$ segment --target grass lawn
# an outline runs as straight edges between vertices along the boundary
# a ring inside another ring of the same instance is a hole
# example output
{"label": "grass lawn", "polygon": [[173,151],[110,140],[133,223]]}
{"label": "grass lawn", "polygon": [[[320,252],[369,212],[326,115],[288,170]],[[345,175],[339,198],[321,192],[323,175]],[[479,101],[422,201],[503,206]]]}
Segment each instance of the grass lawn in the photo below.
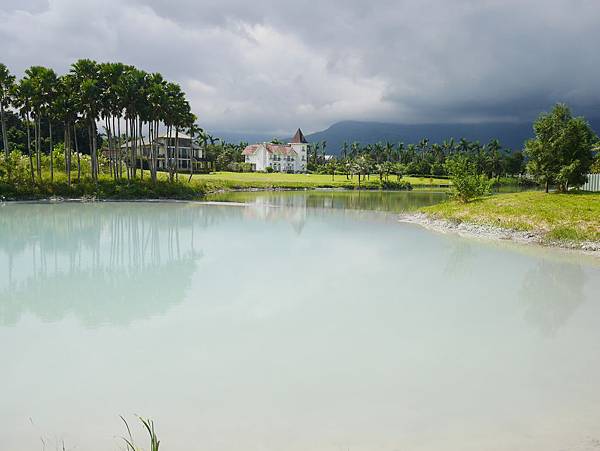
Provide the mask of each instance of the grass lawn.
{"label": "grass lawn", "polygon": [[[72,173],[72,185],[68,187],[66,174],[59,169],[55,170],[54,182],[50,183],[50,175],[48,170],[44,168],[41,181],[37,179],[35,184],[31,184],[28,177],[18,184],[10,183],[6,180],[0,180],[0,199],[38,199],[56,196],[68,198],[94,197],[102,199],[151,199],[158,198],[181,199],[197,199],[212,192],[254,188],[261,189],[343,188],[350,189],[358,187],[358,177],[348,180],[342,175],[336,175],[333,181],[329,175],[266,173],[245,173],[219,172],[208,174],[194,174],[191,183],[188,183],[189,174],[179,173],[179,183],[168,183],[168,175],[163,172],[158,172],[158,184],[152,184],[149,170],[144,170],[144,180],[139,180],[140,172],[136,181],[120,180],[115,182],[109,174],[101,174],[97,185],[92,183],[88,174],[82,177],[81,183],[76,183],[76,173]],[[416,188],[423,187],[445,185],[449,182],[444,179],[406,177],[398,184],[395,177],[389,177],[390,185],[386,189],[406,189],[406,181]],[[361,180],[361,189],[382,189],[378,175],[371,175],[369,180]]]}
{"label": "grass lawn", "polygon": [[563,194],[536,192],[519,192],[521,193],[500,194],[463,204],[453,201],[422,208],[423,212],[445,219],[491,225],[520,230],[541,231],[548,240],[600,241],[600,193],[577,193]]}
{"label": "grass lawn", "polygon": [[[344,175],[336,175],[333,181],[331,175],[309,174],[263,173],[214,172],[209,174],[198,174],[193,176],[194,180],[205,182],[209,188],[221,186],[225,189],[244,188],[269,188],[273,187],[280,188],[351,188],[358,187],[358,179],[356,175],[348,181]],[[423,187],[445,185],[449,184],[447,179],[403,177],[401,181],[408,182],[414,187]],[[361,180],[361,187],[371,188],[378,187],[379,175],[371,175],[369,180]],[[396,181],[396,176],[390,176],[389,181]]]}

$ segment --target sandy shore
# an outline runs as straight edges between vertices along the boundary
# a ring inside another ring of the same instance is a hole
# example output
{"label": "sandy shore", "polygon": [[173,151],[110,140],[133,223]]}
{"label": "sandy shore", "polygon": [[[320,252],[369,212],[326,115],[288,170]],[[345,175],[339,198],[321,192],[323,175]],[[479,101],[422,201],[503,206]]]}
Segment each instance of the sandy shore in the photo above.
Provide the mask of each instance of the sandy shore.
{"label": "sandy shore", "polygon": [[492,240],[507,240],[522,244],[548,246],[575,250],[596,256],[600,258],[600,242],[588,241],[584,242],[550,241],[545,239],[543,231],[522,231],[503,228],[493,226],[476,224],[464,222],[458,222],[435,218],[422,213],[405,213],[400,215],[399,220],[400,222],[416,224],[431,230],[442,233],[454,233],[464,237],[477,238]]}

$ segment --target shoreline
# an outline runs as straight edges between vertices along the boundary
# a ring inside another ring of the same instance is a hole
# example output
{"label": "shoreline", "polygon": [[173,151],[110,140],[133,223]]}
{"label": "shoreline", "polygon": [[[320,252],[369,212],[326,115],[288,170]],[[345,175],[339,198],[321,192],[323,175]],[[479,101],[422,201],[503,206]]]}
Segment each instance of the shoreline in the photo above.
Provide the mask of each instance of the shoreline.
{"label": "shoreline", "polygon": [[[600,258],[600,241],[582,241],[550,240],[545,237],[545,232],[538,230],[526,231],[476,223],[467,221],[459,221],[448,219],[443,219],[421,212],[406,212],[404,213],[396,213],[398,222],[416,225],[437,233],[452,234],[471,239],[480,239],[498,242],[512,242],[517,244],[567,250],[582,254]],[[349,189],[315,188],[244,188],[238,189],[220,190],[206,193],[198,198],[192,199],[162,198],[103,198],[89,197],[65,198],[58,196],[35,199],[0,199],[0,206],[15,203],[97,203],[111,202],[186,203],[200,203],[210,205],[226,205],[247,206],[243,203],[233,202],[224,202],[207,200],[208,196],[221,193],[238,192],[309,191],[317,190],[334,191],[354,191]],[[383,190],[388,192],[393,190]]]}
{"label": "shoreline", "polygon": [[579,242],[573,241],[547,240],[543,231],[525,231],[463,221],[455,221],[437,218],[422,212],[415,213],[401,213],[398,218],[400,223],[414,224],[435,232],[447,234],[454,234],[462,237],[480,239],[491,241],[509,241],[519,244],[569,250],[579,253],[600,258],[600,242],[594,241],[585,241]]}
{"label": "shoreline", "polygon": [[316,186],[308,187],[271,186],[267,187],[257,187],[223,188],[200,192],[197,196],[189,197],[129,197],[125,196],[121,197],[86,195],[78,197],[48,196],[35,197],[25,196],[14,198],[6,198],[0,194],[0,203],[22,202],[95,202],[112,201],[116,202],[141,201],[161,201],[165,202],[178,201],[202,201],[209,196],[221,194],[234,193],[273,192],[291,192],[312,191],[367,192],[401,192],[420,191],[447,192],[447,189],[441,188],[431,188],[427,186],[412,187],[403,189],[368,188],[336,187],[326,187]]}

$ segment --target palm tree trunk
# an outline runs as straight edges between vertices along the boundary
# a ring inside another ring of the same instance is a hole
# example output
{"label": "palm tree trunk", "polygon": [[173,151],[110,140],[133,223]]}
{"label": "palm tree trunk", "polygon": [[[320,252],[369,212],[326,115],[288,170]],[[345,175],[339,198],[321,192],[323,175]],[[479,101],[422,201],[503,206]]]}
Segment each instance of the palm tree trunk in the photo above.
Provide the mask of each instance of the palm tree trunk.
{"label": "palm tree trunk", "polygon": [[179,138],[179,127],[177,126],[175,131],[176,135],[175,140],[175,155],[176,159],[175,164],[176,171],[175,176],[176,180],[178,180],[178,175],[180,167],[180,159]]}
{"label": "palm tree trunk", "polygon": [[141,166],[141,178],[143,181],[144,175],[144,171],[143,156],[145,145],[144,137],[142,132],[140,132],[141,141],[142,155],[140,156]]}
{"label": "palm tree trunk", "polygon": [[76,122],[73,122],[73,132],[74,136],[75,150],[77,155],[78,173],[77,177],[77,181],[79,184],[81,177],[81,161],[80,154],[78,146],[77,132],[76,127]]}
{"label": "palm tree trunk", "polygon": [[126,145],[125,149],[126,157],[126,169],[127,177],[128,181],[131,177],[130,170],[130,150],[131,138],[129,132],[129,121],[126,117],[125,120],[125,127]]}
{"label": "palm tree trunk", "polygon": [[149,139],[150,153],[149,158],[151,162],[151,178],[153,183],[156,183],[157,179],[157,162],[155,158],[155,142],[154,131],[157,125],[155,120],[149,121]]}
{"label": "palm tree trunk", "polygon": [[130,131],[132,136],[131,153],[130,157],[131,167],[131,175],[134,180],[137,175],[137,158],[136,156],[137,136],[135,124],[135,121],[132,117],[130,120]]}
{"label": "palm tree trunk", "polygon": [[167,129],[167,133],[165,152],[165,163],[166,165],[168,161],[167,169],[168,168],[169,181],[172,181],[172,162],[170,152],[170,143],[172,134],[171,127],[170,125]]}
{"label": "palm tree trunk", "polygon": [[189,160],[190,166],[189,170],[190,174],[189,176],[188,183],[191,182],[193,176],[194,166],[194,147],[193,143],[194,129],[194,124],[191,124],[190,131],[190,139]]}
{"label": "palm tree trunk", "polygon": [[65,161],[65,172],[67,176],[68,186],[71,187],[71,170],[70,172],[71,166],[70,161],[71,151],[71,147],[70,130],[68,121],[65,121],[64,126],[64,145],[65,157],[64,155]]}
{"label": "palm tree trunk", "polygon": [[0,102],[0,117],[1,127],[3,139],[3,144],[5,156],[5,160],[8,164],[9,153],[10,154],[8,139],[6,129],[6,120],[4,112],[4,107]]}
{"label": "palm tree trunk", "polygon": [[119,179],[118,168],[118,148],[119,142],[118,144],[115,132],[115,117],[116,116],[112,115],[110,121],[111,119],[111,130],[113,138],[113,149],[114,155],[113,153],[114,161],[114,171],[115,171],[114,175],[115,179]]}
{"label": "palm tree trunk", "polygon": [[98,180],[99,170],[98,158],[97,149],[97,133],[96,124],[94,120],[92,120],[92,149],[94,165],[95,172],[94,175],[94,180],[97,184]]}
{"label": "palm tree trunk", "polygon": [[132,164],[132,177],[135,179],[137,175],[137,132],[136,121],[135,117],[131,119],[130,129],[131,129],[133,141],[132,146],[131,162]]}
{"label": "palm tree trunk", "polygon": [[28,113],[26,117],[25,117],[27,129],[27,143],[28,153],[30,165],[31,177],[32,183],[35,182],[35,175],[34,170],[32,153],[31,146],[30,122],[29,118],[29,115]]}
{"label": "palm tree trunk", "polygon": [[50,149],[49,147],[50,153],[50,169],[51,183],[53,183],[54,175],[53,147],[52,130],[52,124],[49,118],[48,122],[49,128],[49,133]]}
{"label": "palm tree trunk", "polygon": [[135,119],[132,118],[130,121],[130,129],[132,136],[133,141],[131,148],[131,175],[134,180],[137,175],[137,157],[136,153],[137,149],[137,136],[135,124]]}
{"label": "palm tree trunk", "polygon": [[93,153],[92,134],[91,123],[88,121],[87,129],[88,133],[88,143],[90,158],[90,167],[92,180],[94,179],[94,175],[95,171]]}
{"label": "palm tree trunk", "polygon": [[[158,163],[160,148],[160,144],[158,140],[159,138],[159,132],[160,122],[158,119],[155,124],[155,127],[153,131],[154,133],[154,139],[153,139],[155,147],[154,151],[155,153],[155,159],[156,161],[155,166],[158,171]],[[156,176],[157,178],[157,173]]]}
{"label": "palm tree trunk", "polygon": [[117,121],[117,125],[118,141],[117,139],[118,168],[119,177],[121,180],[122,176],[122,162],[121,141],[121,120],[120,116]]}
{"label": "palm tree trunk", "polygon": [[39,146],[40,148],[39,133],[39,119],[37,116],[34,121],[34,143],[36,158],[36,163],[35,165],[36,169],[36,173],[41,182],[41,172]]}
{"label": "palm tree trunk", "polygon": [[139,137],[139,141],[141,145],[139,154],[140,160],[141,179],[143,180],[144,174],[144,150],[143,129],[143,123],[141,118],[140,118],[138,123]]}

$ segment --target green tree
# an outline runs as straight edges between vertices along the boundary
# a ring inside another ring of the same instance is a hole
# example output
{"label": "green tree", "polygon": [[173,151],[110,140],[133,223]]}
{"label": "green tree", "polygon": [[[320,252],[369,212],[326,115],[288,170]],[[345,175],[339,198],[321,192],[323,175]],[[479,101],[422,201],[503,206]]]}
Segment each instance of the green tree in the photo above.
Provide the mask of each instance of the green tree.
{"label": "green tree", "polygon": [[547,193],[551,184],[556,182],[559,192],[566,192],[570,186],[578,186],[586,182],[593,158],[592,147],[598,139],[585,119],[581,117],[573,117],[569,108],[563,104],[557,104],[550,113],[542,113],[535,122],[533,126],[536,137],[527,141],[525,145],[525,153],[529,160],[527,166],[528,170],[539,182],[544,184]]}
{"label": "green tree", "polygon": [[466,155],[462,154],[458,154],[451,157],[446,160],[446,169],[451,176],[453,193],[458,200],[465,203],[475,198],[490,194],[493,182],[486,176],[478,172],[477,164]]}
{"label": "green tree", "polygon": [[93,181],[97,182],[99,169],[98,165],[97,142],[97,127],[96,123],[101,105],[100,97],[101,91],[99,72],[99,67],[96,62],[88,59],[80,59],[72,65],[71,70],[74,79],[75,95],[77,100],[78,110],[83,114],[83,118],[88,128],[88,135],[90,139],[90,152],[91,158],[90,162],[92,178]]}

